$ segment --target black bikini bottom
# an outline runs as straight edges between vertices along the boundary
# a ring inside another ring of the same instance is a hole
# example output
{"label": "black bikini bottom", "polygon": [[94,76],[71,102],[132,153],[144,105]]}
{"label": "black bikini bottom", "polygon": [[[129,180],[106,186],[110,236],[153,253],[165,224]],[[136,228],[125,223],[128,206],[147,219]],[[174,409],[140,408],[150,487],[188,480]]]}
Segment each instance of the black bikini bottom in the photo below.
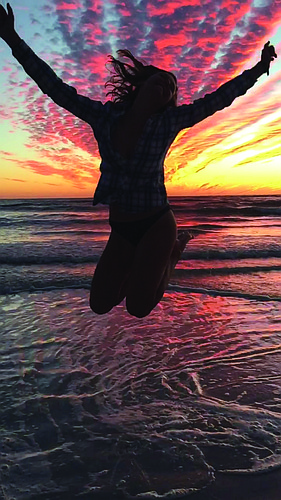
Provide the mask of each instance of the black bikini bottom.
{"label": "black bikini bottom", "polygon": [[166,213],[171,209],[168,203],[163,209],[156,213],[150,216],[143,219],[132,221],[115,221],[109,218],[109,223],[112,229],[132,244],[132,245],[137,246],[140,241],[150,227]]}

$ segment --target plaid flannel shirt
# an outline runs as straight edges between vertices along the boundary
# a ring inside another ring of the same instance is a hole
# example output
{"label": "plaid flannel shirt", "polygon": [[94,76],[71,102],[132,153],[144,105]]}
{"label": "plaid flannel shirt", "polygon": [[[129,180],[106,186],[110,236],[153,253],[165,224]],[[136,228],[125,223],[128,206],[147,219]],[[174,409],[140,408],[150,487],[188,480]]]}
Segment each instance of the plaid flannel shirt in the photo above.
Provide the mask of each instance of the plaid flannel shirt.
{"label": "plaid flannel shirt", "polygon": [[98,144],[101,157],[101,175],[94,196],[93,204],[103,203],[107,204],[116,203],[122,210],[133,213],[145,212],[168,203],[164,181],[164,160],[170,146],[179,132],[183,129],[191,127],[205,118],[230,105],[236,97],[245,94],[248,89],[254,85],[256,79],[250,70],[246,70],[239,76],[222,85],[215,91],[191,103],[169,108],[153,115],[148,119],[131,159],[124,159],[112,146],[110,132],[122,115],[126,112],[128,104],[108,102],[103,103],[78,94],[76,89],[63,82],[46,63],[39,58],[23,40],[13,50],[13,55],[23,67],[26,72],[37,84],[43,93],[47,94],[53,101],[73,114],[91,125]]}

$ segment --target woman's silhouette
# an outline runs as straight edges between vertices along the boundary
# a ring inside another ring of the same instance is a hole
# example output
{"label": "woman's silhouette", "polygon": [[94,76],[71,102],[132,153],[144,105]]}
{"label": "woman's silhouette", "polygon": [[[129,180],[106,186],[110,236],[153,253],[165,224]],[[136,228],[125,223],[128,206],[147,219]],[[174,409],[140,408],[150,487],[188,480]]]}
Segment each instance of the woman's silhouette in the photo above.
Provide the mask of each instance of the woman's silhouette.
{"label": "woman's silhouette", "polygon": [[7,11],[0,5],[0,35],[12,49],[13,54],[45,94],[49,95],[56,103],[91,125],[99,147],[101,158],[101,175],[94,197],[94,204],[104,203],[109,205],[109,220],[111,232],[108,242],[95,270],[90,293],[90,307],[98,314],[106,313],[125,298],[128,312],[137,317],[143,317],[149,314],[162,297],[172,272],[191,236],[188,232],[178,235],[174,215],[168,203],[164,183],[164,159],[169,148],[180,130],[190,127],[219,110],[231,104],[235,98],[245,93],[263,73],[268,73],[270,64],[276,55],[274,47],[267,43],[262,50],[261,60],[253,67],[220,87],[214,92],[188,105],[177,106],[177,79],[172,73],[140,62],[128,50],[118,51],[122,60],[111,58],[114,74],[107,83],[112,99],[104,104],[77,94],[76,90],[59,79],[47,64],[37,57],[15,31],[13,10],[7,3]]}

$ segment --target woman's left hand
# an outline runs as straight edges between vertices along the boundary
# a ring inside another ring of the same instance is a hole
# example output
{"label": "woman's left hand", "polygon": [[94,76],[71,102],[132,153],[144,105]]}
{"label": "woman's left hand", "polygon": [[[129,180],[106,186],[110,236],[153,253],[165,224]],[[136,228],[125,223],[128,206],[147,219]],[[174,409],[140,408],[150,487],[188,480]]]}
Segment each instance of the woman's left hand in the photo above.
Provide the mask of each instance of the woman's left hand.
{"label": "woman's left hand", "polygon": [[275,49],[273,45],[270,45],[270,41],[268,41],[264,46],[261,55],[261,61],[265,69],[265,71],[269,76],[269,70],[270,64],[277,56]]}

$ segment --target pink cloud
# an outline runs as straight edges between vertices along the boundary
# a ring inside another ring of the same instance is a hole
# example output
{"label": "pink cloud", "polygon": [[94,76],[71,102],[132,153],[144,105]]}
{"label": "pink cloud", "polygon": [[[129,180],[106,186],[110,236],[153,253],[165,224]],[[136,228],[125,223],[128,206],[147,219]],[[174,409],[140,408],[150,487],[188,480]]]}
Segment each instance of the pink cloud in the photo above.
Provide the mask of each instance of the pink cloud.
{"label": "pink cloud", "polygon": [[177,46],[181,47],[187,43],[189,41],[191,41],[191,37],[186,37],[188,36],[183,33],[179,33],[177,34],[168,36],[168,35],[164,38],[160,40],[155,40],[155,44],[158,50],[162,50],[163,48],[170,47],[177,47]]}
{"label": "pink cloud", "polygon": [[130,10],[122,6],[123,7],[119,7],[119,11],[122,16],[125,17],[130,17],[131,15],[131,14]]}
{"label": "pink cloud", "polygon": [[82,5],[80,4],[74,3],[70,3],[62,2],[56,6],[56,8],[58,11],[61,10],[75,10],[82,7]]}
{"label": "pink cloud", "polygon": [[[181,0],[175,0],[167,2],[166,1],[166,0],[159,1],[154,3],[152,2],[148,3],[147,7],[147,11],[150,16],[163,16],[161,15],[169,16],[173,15],[177,9],[178,9],[187,5]],[[189,0],[188,5],[189,6],[198,6],[198,0]]]}

